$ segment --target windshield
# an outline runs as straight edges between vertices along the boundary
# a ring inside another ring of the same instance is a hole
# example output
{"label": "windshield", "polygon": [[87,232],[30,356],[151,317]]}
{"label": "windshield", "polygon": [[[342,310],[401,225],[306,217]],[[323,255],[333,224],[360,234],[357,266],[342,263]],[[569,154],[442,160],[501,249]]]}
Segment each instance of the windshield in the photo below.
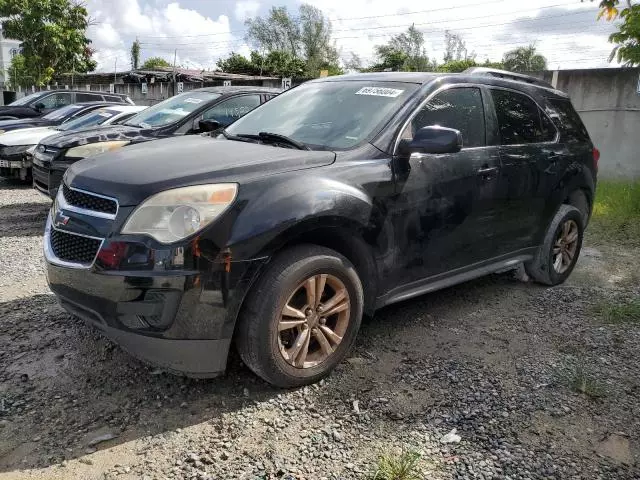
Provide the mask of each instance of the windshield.
{"label": "windshield", "polygon": [[62,119],[67,117],[71,115],[82,108],[84,108],[80,105],[69,105],[55,110],[42,117],[44,119],[53,121]]}
{"label": "windshield", "polygon": [[262,132],[274,133],[288,137],[312,148],[339,149],[347,149],[359,144],[377,132],[383,121],[389,118],[419,86],[414,84],[394,82],[352,81],[344,81],[308,83],[281,94],[238,120],[225,130],[230,135],[256,135]]}
{"label": "windshield", "polygon": [[56,128],[57,130],[66,131],[81,129],[100,125],[121,112],[117,110],[109,109],[98,109],[71,121],[64,123]]}
{"label": "windshield", "polygon": [[146,128],[151,127],[158,127],[170,124],[175,122],[186,116],[201,107],[206,103],[220,96],[220,94],[216,93],[200,91],[192,91],[172,97],[146,109],[140,113],[130,118],[124,125],[137,126]]}
{"label": "windshield", "polygon": [[38,92],[31,94],[16,100],[8,105],[12,106],[16,106],[25,105],[29,103],[43,95],[43,94],[47,92]]}

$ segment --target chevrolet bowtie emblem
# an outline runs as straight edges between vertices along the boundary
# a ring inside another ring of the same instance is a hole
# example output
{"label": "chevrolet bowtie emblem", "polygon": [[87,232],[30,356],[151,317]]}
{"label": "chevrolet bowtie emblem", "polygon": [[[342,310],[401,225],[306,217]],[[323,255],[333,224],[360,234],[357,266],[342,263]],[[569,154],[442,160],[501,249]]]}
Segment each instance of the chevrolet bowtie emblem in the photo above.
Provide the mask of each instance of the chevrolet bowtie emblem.
{"label": "chevrolet bowtie emblem", "polygon": [[68,224],[70,217],[66,216],[59,212],[58,212],[55,217],[54,222],[54,226],[58,227],[62,226],[66,226]]}

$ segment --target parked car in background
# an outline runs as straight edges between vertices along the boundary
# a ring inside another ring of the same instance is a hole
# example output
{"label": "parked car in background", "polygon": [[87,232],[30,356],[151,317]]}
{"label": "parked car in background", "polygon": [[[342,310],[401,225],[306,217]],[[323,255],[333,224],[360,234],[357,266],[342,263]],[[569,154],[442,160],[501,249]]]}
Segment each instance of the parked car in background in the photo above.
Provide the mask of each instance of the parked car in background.
{"label": "parked car in background", "polygon": [[77,160],[128,145],[167,137],[209,132],[228,125],[235,120],[279,93],[277,89],[258,87],[238,87],[210,87],[193,90],[167,99],[139,113],[120,125],[72,132],[61,133],[44,139],[34,153],[34,188],[54,198],[65,170]]}
{"label": "parked car in background", "polygon": [[357,74],[313,80],[285,92],[231,124],[219,137],[175,138],[121,149],[77,163],[68,171],[47,219],[44,242],[49,286],[66,309],[89,322],[138,357],[168,369],[196,376],[211,376],[224,370],[232,340],[244,362],[258,375],[275,385],[289,387],[315,382],[329,373],[347,354],[354,341],[364,313],[371,314],[381,307],[523,263],[530,276],[545,286],[564,283],[576,263],[593,203],[599,154],[566,94],[535,78],[502,71],[472,69],[462,74],[398,73]]}
{"label": "parked car in background", "polygon": [[147,107],[143,106],[112,104],[81,104],[68,106],[51,113],[52,116],[58,113],[64,114],[66,120],[57,126],[46,126],[18,129],[0,135],[0,176],[18,178],[24,180],[31,177],[32,156],[31,149],[43,139],[53,134],[64,131],[71,131],[103,125],[118,123],[129,118]]}
{"label": "parked car in background", "polygon": [[116,105],[113,103],[101,101],[99,102],[91,102],[68,105],[59,109],[50,112],[42,117],[0,121],[0,138],[8,132],[26,128],[50,126],[55,126],[70,121],[83,115],[95,109],[110,105]]}
{"label": "parked car in background", "polygon": [[113,93],[70,90],[48,90],[31,94],[16,100],[10,104],[5,106],[0,106],[0,120],[40,117],[52,111],[62,107],[76,103],[93,102],[121,103],[134,104],[127,95]]}

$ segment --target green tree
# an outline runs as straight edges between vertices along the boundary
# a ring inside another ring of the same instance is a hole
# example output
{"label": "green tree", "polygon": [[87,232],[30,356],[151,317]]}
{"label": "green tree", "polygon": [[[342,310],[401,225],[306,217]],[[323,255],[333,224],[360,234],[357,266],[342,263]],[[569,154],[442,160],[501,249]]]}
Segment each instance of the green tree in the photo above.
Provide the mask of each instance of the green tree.
{"label": "green tree", "polygon": [[260,75],[260,65],[256,65],[249,59],[240,54],[232,52],[226,59],[220,59],[217,61],[217,65],[223,72],[250,75]]}
{"label": "green tree", "polygon": [[443,60],[446,63],[453,61],[468,60],[473,60],[475,57],[475,53],[468,53],[465,40],[458,34],[452,33],[445,29],[445,52]]}
{"label": "green tree", "polygon": [[161,57],[150,57],[143,63],[140,69],[145,70],[153,70],[164,67],[170,67],[172,66],[168,61]]}
{"label": "green tree", "polygon": [[297,59],[302,60],[304,65],[302,75],[309,77],[317,77],[322,69],[331,72],[341,72],[338,61],[338,52],[331,38],[332,34],[332,26],[330,20],[317,8],[307,4],[301,4],[297,17],[291,15],[286,7],[273,7],[266,18],[258,17],[246,21],[247,31],[246,40],[258,50],[268,56],[275,53],[273,59],[273,70],[297,70]]}
{"label": "green tree", "polygon": [[351,57],[343,63],[346,70],[359,72],[364,70],[363,63],[361,59],[358,55],[351,51]]}
{"label": "green tree", "polygon": [[435,64],[430,61],[426,51],[424,37],[423,33],[411,25],[406,32],[401,33],[392,37],[388,43],[384,45],[379,45],[375,47],[375,52],[379,62],[372,66],[370,70],[379,71],[389,70],[396,71],[431,71],[435,68]]}
{"label": "green tree", "polygon": [[140,43],[137,38],[136,38],[131,47],[130,56],[131,54],[131,68],[134,70],[138,69],[140,60],[140,53],[141,49],[140,47]]}
{"label": "green tree", "polygon": [[92,58],[91,40],[86,37],[86,30],[89,25],[88,13],[84,5],[67,0],[0,0],[0,15],[3,32],[6,37],[20,40],[25,72],[31,77],[32,83],[41,86],[49,82],[54,74],[73,71],[82,73],[94,70],[97,64]]}
{"label": "green tree", "polygon": [[598,19],[604,18],[608,21],[612,21],[619,18],[621,21],[618,25],[618,31],[610,35],[609,41],[616,45],[611,53],[609,60],[615,59],[619,62],[627,66],[640,65],[640,4],[633,4],[631,0],[625,1],[626,5],[621,11],[618,4],[622,3],[618,0],[602,0],[599,5],[601,9],[598,15]]}
{"label": "green tree", "polygon": [[12,58],[11,63],[8,69],[9,81],[10,84],[13,89],[17,89],[18,86],[25,87],[32,85],[34,82],[26,68],[24,55],[18,54]]}
{"label": "green tree", "polygon": [[547,61],[545,57],[537,53],[535,45],[531,44],[532,45],[517,48],[506,53],[503,58],[503,63],[506,70],[518,72],[537,71],[545,70],[547,66]]}
{"label": "green tree", "polygon": [[474,59],[462,59],[460,60],[451,60],[442,64],[438,66],[436,70],[439,72],[450,73],[458,73],[462,72],[468,68],[479,66]]}

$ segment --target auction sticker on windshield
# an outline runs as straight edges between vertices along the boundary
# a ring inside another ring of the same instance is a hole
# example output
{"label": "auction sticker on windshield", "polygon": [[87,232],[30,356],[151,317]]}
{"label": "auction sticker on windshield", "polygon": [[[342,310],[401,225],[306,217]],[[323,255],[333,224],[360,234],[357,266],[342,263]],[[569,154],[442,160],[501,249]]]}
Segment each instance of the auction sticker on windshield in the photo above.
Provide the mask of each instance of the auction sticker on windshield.
{"label": "auction sticker on windshield", "polygon": [[191,103],[198,104],[202,102],[202,99],[194,98],[189,97],[184,100],[185,103]]}
{"label": "auction sticker on windshield", "polygon": [[358,91],[354,93],[357,95],[363,95],[378,96],[395,98],[396,97],[403,93],[404,90],[398,89],[378,87],[363,87]]}

